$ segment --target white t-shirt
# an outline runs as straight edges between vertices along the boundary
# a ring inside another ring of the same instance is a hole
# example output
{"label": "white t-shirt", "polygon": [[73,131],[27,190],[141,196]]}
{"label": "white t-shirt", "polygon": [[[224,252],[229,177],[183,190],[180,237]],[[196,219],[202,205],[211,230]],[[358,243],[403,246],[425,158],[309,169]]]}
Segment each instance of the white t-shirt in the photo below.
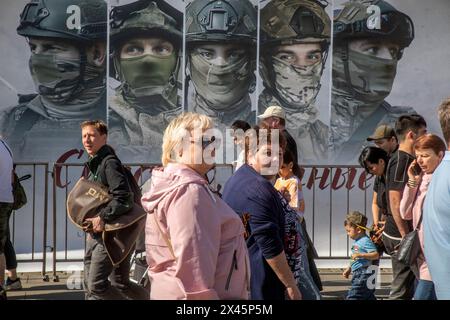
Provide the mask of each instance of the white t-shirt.
{"label": "white t-shirt", "polygon": [[12,183],[11,178],[12,180],[13,160],[11,154],[12,154],[11,150],[4,141],[0,139],[0,202],[7,203],[13,203],[14,201],[12,190]]}

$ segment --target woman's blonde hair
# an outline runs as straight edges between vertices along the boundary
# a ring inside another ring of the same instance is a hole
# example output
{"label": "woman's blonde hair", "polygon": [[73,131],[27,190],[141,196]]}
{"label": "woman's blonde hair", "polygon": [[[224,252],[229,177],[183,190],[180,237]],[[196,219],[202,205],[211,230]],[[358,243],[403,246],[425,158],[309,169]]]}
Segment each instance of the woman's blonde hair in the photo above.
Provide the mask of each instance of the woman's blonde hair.
{"label": "woman's blonde hair", "polygon": [[162,163],[164,167],[171,162],[176,162],[176,159],[173,157],[174,151],[180,148],[184,138],[186,138],[186,133],[190,133],[194,130],[205,130],[213,128],[213,121],[209,116],[195,113],[187,112],[181,114],[172,120],[167,127],[164,132],[162,150]]}

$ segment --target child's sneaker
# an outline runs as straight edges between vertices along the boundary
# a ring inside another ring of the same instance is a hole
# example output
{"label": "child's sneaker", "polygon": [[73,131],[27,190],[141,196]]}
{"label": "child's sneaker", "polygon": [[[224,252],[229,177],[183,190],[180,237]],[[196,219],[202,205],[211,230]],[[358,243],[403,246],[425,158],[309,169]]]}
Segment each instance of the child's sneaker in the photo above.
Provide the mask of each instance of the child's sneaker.
{"label": "child's sneaker", "polygon": [[20,278],[18,278],[14,280],[12,280],[8,277],[5,284],[5,290],[9,291],[14,290],[18,290],[22,289],[22,286]]}

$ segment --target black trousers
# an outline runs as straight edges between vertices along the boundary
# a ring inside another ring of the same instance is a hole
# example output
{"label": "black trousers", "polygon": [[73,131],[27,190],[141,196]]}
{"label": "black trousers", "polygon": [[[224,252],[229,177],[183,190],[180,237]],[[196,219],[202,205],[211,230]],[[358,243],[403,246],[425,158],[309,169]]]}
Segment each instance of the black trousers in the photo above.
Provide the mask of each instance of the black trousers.
{"label": "black trousers", "polygon": [[307,232],[305,219],[302,219],[301,225],[306,236],[308,243],[307,253],[310,272],[314,282],[319,290],[319,291],[323,291],[323,287],[321,279],[316,265],[314,259],[318,257],[317,253],[315,249],[312,241],[309,236]]}
{"label": "black trousers", "polygon": [[7,235],[6,241],[4,247],[4,252],[6,263],[6,269],[8,270],[12,270],[17,269],[17,262],[16,253],[13,245],[11,241],[11,236],[9,222],[12,212],[10,212],[8,216],[8,221],[7,230],[6,237]]}
{"label": "black trousers", "polygon": [[402,263],[397,259],[393,249],[401,242],[399,240],[395,240],[387,237],[383,234],[382,239],[384,246],[385,244],[386,251],[390,254],[392,263],[392,267],[393,279],[390,292],[389,299],[392,300],[411,300],[414,295],[416,275],[418,274],[418,271],[411,267]]}
{"label": "black trousers", "polygon": [[5,247],[9,237],[9,218],[12,212],[12,204],[10,203],[4,203],[0,202],[0,254],[4,254],[5,252]]}

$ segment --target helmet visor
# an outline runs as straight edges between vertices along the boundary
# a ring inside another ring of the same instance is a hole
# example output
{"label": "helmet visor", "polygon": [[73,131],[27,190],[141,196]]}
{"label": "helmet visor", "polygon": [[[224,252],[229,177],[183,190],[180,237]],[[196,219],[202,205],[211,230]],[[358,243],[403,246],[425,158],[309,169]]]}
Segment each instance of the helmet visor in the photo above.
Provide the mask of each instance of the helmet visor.
{"label": "helmet visor", "polygon": [[387,36],[394,35],[399,38],[410,39],[414,39],[414,29],[413,24],[410,18],[406,15],[402,13],[398,12],[390,12],[381,14],[380,19],[380,28],[376,28],[376,24],[370,25],[369,21],[365,24],[366,30],[376,34],[385,35]]}
{"label": "helmet visor", "polygon": [[410,17],[400,12],[391,11],[391,12],[382,13],[379,17],[379,22],[377,16],[373,19],[366,19],[362,21],[358,21],[344,26],[340,23],[334,23],[334,34],[338,37],[346,37],[353,36],[357,37],[372,36],[386,37],[394,39],[400,42],[405,46],[408,46],[414,38],[414,26]]}
{"label": "helmet visor", "polygon": [[40,22],[44,19],[50,14],[47,8],[37,3],[28,3],[24,8],[21,14],[20,15],[20,26],[23,27],[32,25],[33,26],[39,25]]}

